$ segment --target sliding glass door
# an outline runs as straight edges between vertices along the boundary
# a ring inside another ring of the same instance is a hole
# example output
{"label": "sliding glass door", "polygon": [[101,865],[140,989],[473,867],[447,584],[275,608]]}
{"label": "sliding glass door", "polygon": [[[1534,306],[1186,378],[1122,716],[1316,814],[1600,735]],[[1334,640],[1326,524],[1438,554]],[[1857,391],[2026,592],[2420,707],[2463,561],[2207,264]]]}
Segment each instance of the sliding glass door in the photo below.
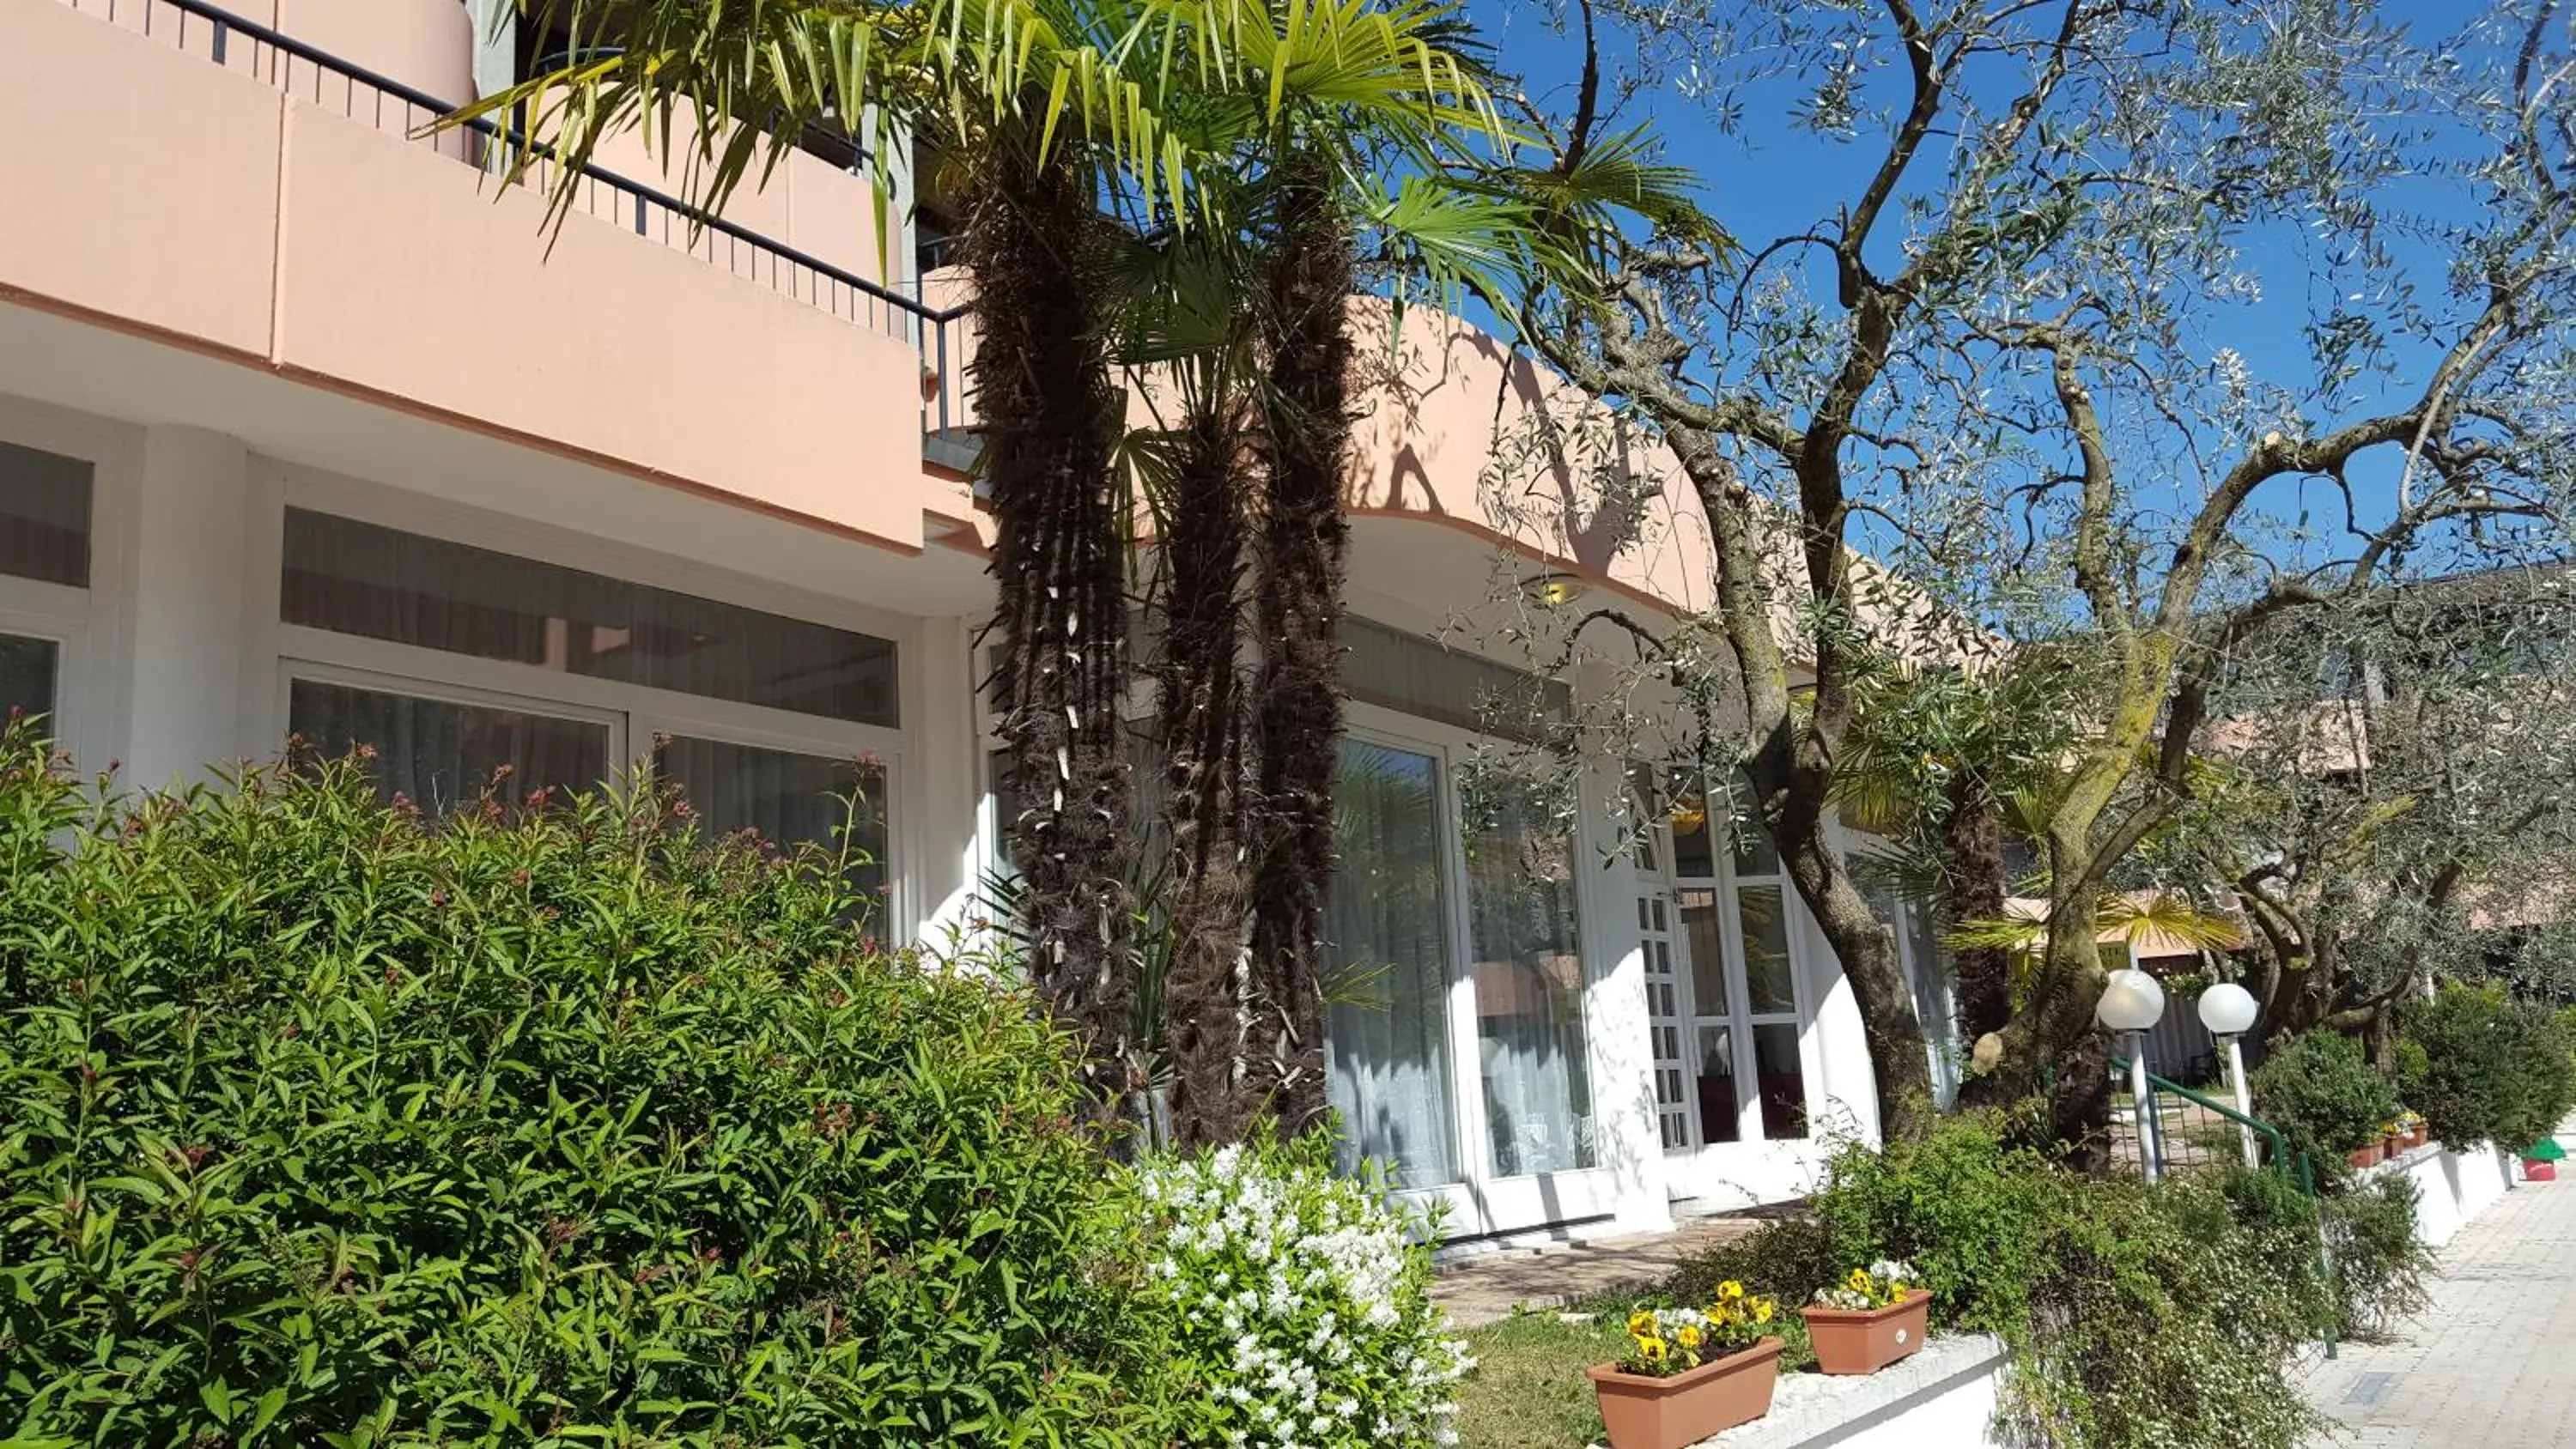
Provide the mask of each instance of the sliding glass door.
{"label": "sliding glass door", "polygon": [[1335,805],[1340,868],[1331,893],[1326,1047],[1330,1104],[1341,1117],[1346,1166],[1371,1158],[1392,1168],[1398,1186],[1429,1189],[1461,1181],[1450,1053],[1450,922],[1441,761],[1434,756],[1346,737],[1341,746]]}
{"label": "sliding glass door", "polygon": [[1372,707],[1353,707],[1366,724],[1343,739],[1336,806],[1339,865],[1328,908],[1326,1052],[1330,1103],[1342,1120],[1344,1163],[1381,1162],[1399,1187],[1446,1200],[1450,1236],[1511,1232],[1608,1212],[1613,1188],[1602,1167],[1586,1006],[1591,976],[1583,957],[1581,843],[1574,785],[1561,763],[1526,758],[1497,769],[1489,741]]}

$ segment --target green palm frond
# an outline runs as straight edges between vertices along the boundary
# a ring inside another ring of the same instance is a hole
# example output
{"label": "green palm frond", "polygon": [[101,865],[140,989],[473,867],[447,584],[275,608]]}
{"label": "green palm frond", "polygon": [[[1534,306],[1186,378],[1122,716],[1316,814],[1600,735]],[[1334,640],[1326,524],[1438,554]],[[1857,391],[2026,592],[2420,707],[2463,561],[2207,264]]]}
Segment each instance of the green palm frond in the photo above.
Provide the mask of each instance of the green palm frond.
{"label": "green palm frond", "polygon": [[[2196,950],[2219,951],[2233,950],[2244,944],[2239,923],[2230,916],[2205,911],[2177,895],[2158,893],[2139,899],[2117,895],[2105,898],[2097,909],[2095,921],[2096,936],[2114,936],[2133,945],[2160,937],[2178,941]],[[1944,943],[1956,949],[2004,949],[2023,956],[2036,955],[2045,945],[2049,925],[2045,918],[2011,916],[1967,920],[1943,933]]]}

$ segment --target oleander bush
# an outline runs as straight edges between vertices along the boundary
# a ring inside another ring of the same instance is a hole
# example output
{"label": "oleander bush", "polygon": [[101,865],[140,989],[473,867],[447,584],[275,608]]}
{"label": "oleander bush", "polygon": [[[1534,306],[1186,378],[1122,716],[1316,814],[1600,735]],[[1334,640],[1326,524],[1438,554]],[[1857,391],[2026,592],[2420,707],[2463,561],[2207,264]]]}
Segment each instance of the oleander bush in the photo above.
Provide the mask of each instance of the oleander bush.
{"label": "oleander bush", "polygon": [[2516,1152],[2551,1134],[2576,1104],[2576,1059],[2559,1016],[2544,1007],[2510,1000],[2499,988],[2444,985],[2434,999],[2411,1001],[2400,1013],[2397,1057],[2401,1088],[2410,1106],[2425,1117],[2433,1135],[2453,1149],[2489,1142]]}
{"label": "oleander bush", "polygon": [[27,732],[11,730],[0,755],[0,1442],[52,1445],[874,1445],[1163,1442],[1158,1339],[1132,1315],[1137,1234],[1077,1110],[1070,1046],[1016,991],[878,951],[856,934],[840,860],[699,839],[668,798],[618,791],[470,811],[437,825],[382,807],[352,764],[245,772],[228,789],[113,799],[64,777]]}
{"label": "oleander bush", "polygon": [[1141,1163],[1133,1175],[1149,1237],[1144,1303],[1151,1317],[1164,1326],[1174,1374],[1172,1436],[1176,1444],[1329,1448],[1368,1445],[1420,1446],[1455,1443],[1456,1383],[1475,1364],[1431,1300],[1429,1255],[1416,1239],[1430,1225],[1392,1206],[1382,1190],[1334,1171],[1329,1144],[1319,1133],[1285,1145],[1266,1140]]}
{"label": "oleander bush", "polygon": [[2292,1151],[2307,1153],[2320,1172],[2333,1177],[2347,1155],[2380,1139],[2382,1125],[2400,1111],[2398,1087],[2368,1061],[2359,1041],[2323,1028],[2276,1040],[2250,1082],[2257,1115],[2279,1128]]}

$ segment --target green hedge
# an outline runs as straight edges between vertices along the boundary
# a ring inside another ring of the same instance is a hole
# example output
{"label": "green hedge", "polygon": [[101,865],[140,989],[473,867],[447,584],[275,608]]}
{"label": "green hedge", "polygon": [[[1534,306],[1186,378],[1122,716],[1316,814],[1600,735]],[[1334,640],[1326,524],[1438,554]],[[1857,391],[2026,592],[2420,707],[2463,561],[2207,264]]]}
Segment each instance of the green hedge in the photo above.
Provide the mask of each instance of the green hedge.
{"label": "green hedge", "polygon": [[1121,1281],[1138,1252],[1096,1149],[1079,1129],[1068,1046],[1009,989],[860,949],[834,861],[698,842],[663,799],[598,795],[517,812],[494,805],[437,828],[379,806],[353,768],[250,773],[229,790],[106,803],[57,776],[30,737],[16,730],[0,741],[0,1436],[44,1445],[887,1444],[1149,1441],[1152,1330],[1127,1320]]}
{"label": "green hedge", "polygon": [[2261,1067],[2252,1075],[2251,1088],[2257,1115],[2279,1127],[2292,1151],[2308,1153],[2322,1173],[2332,1176],[2347,1155],[2380,1139],[2382,1125],[2395,1118],[2400,1108],[2398,1087],[2368,1062],[2360,1041],[2322,1029],[2274,1040]]}
{"label": "green hedge", "polygon": [[2552,1133],[2576,1104],[2576,1060],[2560,1018],[2545,1007],[2512,1001],[2500,989],[2444,985],[2434,999],[2409,1002],[2399,1015],[2399,1081],[2408,1105],[2425,1117],[2434,1136],[2454,1148],[2489,1142],[2518,1152]]}

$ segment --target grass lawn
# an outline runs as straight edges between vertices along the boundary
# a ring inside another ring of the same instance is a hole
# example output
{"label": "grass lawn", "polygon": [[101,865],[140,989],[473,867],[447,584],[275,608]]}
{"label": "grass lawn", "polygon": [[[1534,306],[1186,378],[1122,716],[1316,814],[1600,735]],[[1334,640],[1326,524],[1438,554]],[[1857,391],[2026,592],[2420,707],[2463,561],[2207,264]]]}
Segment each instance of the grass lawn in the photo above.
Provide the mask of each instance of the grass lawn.
{"label": "grass lawn", "polygon": [[1589,1323],[1567,1324],[1552,1312],[1519,1316],[1463,1334],[1480,1367],[1460,1386],[1459,1434],[1463,1449],[1574,1449],[1600,1442],[1602,1426],[1585,1368],[1615,1359],[1625,1345],[1622,1324],[1610,1314]]}

